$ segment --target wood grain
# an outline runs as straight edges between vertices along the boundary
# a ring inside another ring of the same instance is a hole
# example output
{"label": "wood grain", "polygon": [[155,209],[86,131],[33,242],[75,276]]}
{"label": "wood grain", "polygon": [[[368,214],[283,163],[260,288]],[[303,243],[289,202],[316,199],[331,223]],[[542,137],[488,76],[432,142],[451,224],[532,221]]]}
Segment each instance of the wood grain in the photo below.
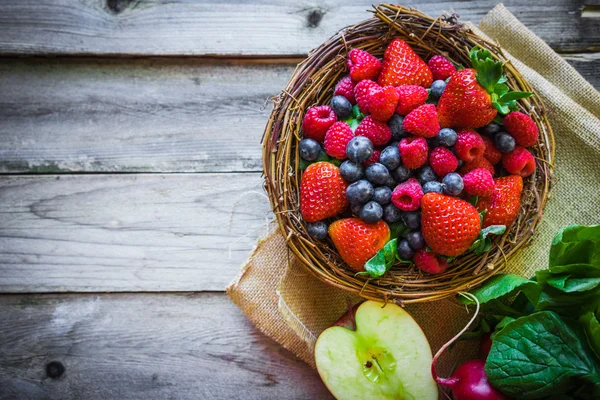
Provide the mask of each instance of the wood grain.
{"label": "wood grain", "polygon": [[270,208],[258,173],[246,174],[98,175],[34,176],[0,177],[0,292],[85,292],[108,291],[191,291],[222,290],[235,275],[259,237],[265,234]]}
{"label": "wood grain", "polygon": [[[112,0],[3,0],[0,14],[0,54],[137,55],[242,55],[246,56],[267,55],[304,55],[340,29],[367,18],[372,2],[367,0],[330,0],[323,4],[312,2],[292,2],[281,0],[244,0],[233,3],[202,0],[191,2],[187,0],[116,1]],[[549,0],[542,2],[532,2],[528,0],[508,0],[506,5],[521,21],[555,49],[566,51],[580,51],[598,48],[599,23],[597,18],[581,18],[582,0]],[[478,0],[471,2],[444,0],[408,0],[405,4],[414,6],[431,15],[455,11],[461,14],[462,20],[478,23],[485,14],[498,3],[494,0]]]}
{"label": "wood grain", "polygon": [[[293,355],[257,331],[224,294],[74,295],[0,295],[0,335],[2,339],[0,349],[0,399],[98,400],[113,399],[143,400],[226,399],[254,399],[327,399],[331,397],[316,373]],[[67,371],[58,379],[51,379],[46,375],[45,368],[50,361],[60,361]]]}
{"label": "wood grain", "polygon": [[597,53],[585,53],[563,54],[563,57],[587,80],[598,90],[600,90],[600,53],[596,52]]}

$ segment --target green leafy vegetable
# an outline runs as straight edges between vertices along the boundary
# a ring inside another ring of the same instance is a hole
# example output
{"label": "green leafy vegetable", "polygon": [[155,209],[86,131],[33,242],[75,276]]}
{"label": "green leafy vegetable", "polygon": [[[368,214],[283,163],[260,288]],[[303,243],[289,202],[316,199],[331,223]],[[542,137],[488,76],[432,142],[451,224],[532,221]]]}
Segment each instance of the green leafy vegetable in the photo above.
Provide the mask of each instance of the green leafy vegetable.
{"label": "green leafy vegetable", "polygon": [[366,275],[370,278],[375,279],[381,277],[389,270],[396,260],[397,254],[397,239],[392,239],[380,250],[376,254],[375,256],[368,260],[365,264],[365,272],[359,272],[358,275]]}
{"label": "green leafy vegetable", "polygon": [[550,250],[549,261],[549,268],[552,272],[553,267],[574,264],[583,264],[591,267],[600,266],[600,225],[594,226],[570,226],[563,229],[554,237]]}
{"label": "green leafy vegetable", "polygon": [[[530,289],[535,291],[536,283],[530,280],[514,274],[500,274],[491,278],[478,288],[471,292],[477,299],[482,306],[493,300],[501,300],[515,294],[517,291]],[[458,299],[464,304],[475,304],[472,300],[462,296]]]}

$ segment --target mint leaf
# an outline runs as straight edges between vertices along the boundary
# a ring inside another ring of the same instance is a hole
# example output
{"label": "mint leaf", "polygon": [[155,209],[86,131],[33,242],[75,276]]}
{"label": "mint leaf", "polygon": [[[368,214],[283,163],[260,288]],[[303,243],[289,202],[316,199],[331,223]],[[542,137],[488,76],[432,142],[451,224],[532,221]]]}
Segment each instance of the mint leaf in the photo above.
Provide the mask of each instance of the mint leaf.
{"label": "mint leaf", "polygon": [[359,272],[358,275],[366,275],[372,279],[376,279],[384,275],[389,270],[396,260],[397,254],[397,239],[392,239],[386,243],[384,247],[377,252],[376,255],[367,261],[364,266],[365,270],[364,272]]}

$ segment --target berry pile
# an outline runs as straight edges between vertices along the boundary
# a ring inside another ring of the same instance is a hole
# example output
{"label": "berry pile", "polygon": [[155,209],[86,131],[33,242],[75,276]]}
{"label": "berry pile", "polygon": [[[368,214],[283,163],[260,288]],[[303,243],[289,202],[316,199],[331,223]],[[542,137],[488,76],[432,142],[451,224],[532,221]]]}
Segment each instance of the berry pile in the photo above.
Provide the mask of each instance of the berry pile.
{"label": "berry pile", "polygon": [[539,130],[531,117],[519,111],[515,101],[532,93],[510,92],[502,72],[502,64],[494,59],[488,51],[475,48],[471,51],[472,68],[459,68],[441,55],[435,55],[426,63],[402,39],[395,39],[388,45],[382,61],[360,48],[349,51],[346,64],[349,74],[337,82],[330,105],[318,105],[307,110],[302,122],[303,139],[298,143],[301,160],[300,210],[310,236],[323,241],[329,236],[344,261],[353,269],[362,273],[381,250],[389,252],[386,244],[394,241],[394,256],[404,261],[412,262],[424,272],[432,274],[445,272],[450,258],[485,247],[486,234],[499,232],[499,226],[507,227],[513,223],[519,211],[524,179],[535,171],[535,158],[526,148],[537,144]]}

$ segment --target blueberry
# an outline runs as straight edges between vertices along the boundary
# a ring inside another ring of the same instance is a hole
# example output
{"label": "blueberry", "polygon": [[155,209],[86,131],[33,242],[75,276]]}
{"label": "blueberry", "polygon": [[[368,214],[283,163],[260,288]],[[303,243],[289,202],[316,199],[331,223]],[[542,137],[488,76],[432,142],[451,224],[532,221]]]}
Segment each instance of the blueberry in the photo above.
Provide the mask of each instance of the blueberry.
{"label": "blueberry", "polygon": [[365,180],[359,180],[349,185],[346,191],[347,200],[351,203],[364,203],[368,201],[371,197],[374,191],[373,187],[369,181]]}
{"label": "blueberry", "polygon": [[429,193],[443,193],[443,186],[440,182],[434,181],[428,181],[430,182],[426,182],[423,186],[423,192],[424,194]]}
{"label": "blueberry", "polygon": [[441,97],[444,90],[446,86],[446,82],[443,80],[437,80],[432,83],[430,90],[431,90],[430,93],[431,97],[435,99],[439,99]]}
{"label": "blueberry", "polygon": [[363,204],[359,203],[351,203],[350,208],[351,206],[351,211],[354,215],[358,216],[362,208]]}
{"label": "blueberry", "polygon": [[395,180],[392,176],[390,176],[384,185],[388,187],[393,190],[397,185],[396,181]]}
{"label": "blueberry", "polygon": [[383,209],[381,205],[374,201],[370,201],[362,207],[360,211],[359,216],[362,220],[368,223],[375,223],[379,221],[382,217],[383,213]]}
{"label": "blueberry", "polygon": [[405,239],[402,240],[400,240],[397,244],[397,252],[399,257],[404,260],[410,260],[414,257],[414,253],[410,246],[409,242]]}
{"label": "blueberry", "polygon": [[434,181],[438,179],[438,177],[435,173],[433,169],[428,165],[425,165],[417,170],[416,176],[418,181],[422,185],[428,182]]}
{"label": "blueberry", "polygon": [[380,163],[375,163],[368,166],[365,170],[365,175],[367,180],[374,184],[381,185],[386,183],[390,174],[388,170],[385,166]]}
{"label": "blueberry", "polygon": [[321,221],[320,222],[310,223],[307,226],[307,230],[309,235],[313,238],[319,240],[323,240],[327,237],[328,233],[328,227],[326,223]]}
{"label": "blueberry", "polygon": [[354,182],[364,177],[364,168],[361,164],[357,164],[347,160],[340,165],[340,172],[342,176],[346,181],[350,182]]}
{"label": "blueberry", "polygon": [[399,167],[392,171],[392,175],[395,180],[399,183],[405,182],[407,180],[412,176],[412,171],[401,164]]}
{"label": "blueberry", "polygon": [[395,169],[399,166],[401,162],[401,158],[400,153],[398,146],[391,146],[384,148],[380,155],[380,163],[384,165],[390,172]]}
{"label": "blueberry", "polygon": [[341,95],[337,95],[332,98],[331,102],[331,106],[333,110],[339,119],[346,119],[351,115],[352,111],[352,105],[347,98]]}
{"label": "blueberry", "polygon": [[494,138],[497,149],[503,153],[507,153],[515,149],[515,142],[514,138],[510,135],[504,132],[497,133]]}
{"label": "blueberry", "polygon": [[373,145],[371,141],[367,138],[363,136],[356,136],[349,141],[346,148],[346,154],[350,160],[356,163],[361,163],[369,159],[373,152]]}
{"label": "blueberry", "polygon": [[446,147],[449,147],[454,146],[457,140],[457,134],[453,129],[447,128],[442,128],[438,133],[437,138],[440,144]]}
{"label": "blueberry", "polygon": [[376,188],[375,188],[372,196],[372,200],[382,205],[384,205],[390,203],[391,199],[392,191],[389,187],[385,186],[381,186]]}
{"label": "blueberry", "polygon": [[499,124],[493,122],[489,124],[484,126],[480,131],[485,135],[492,136],[500,132],[502,128]]}
{"label": "blueberry", "polygon": [[455,196],[459,195],[462,191],[464,187],[463,178],[457,173],[449,173],[444,177],[442,181],[444,189],[444,193],[450,195]]}
{"label": "blueberry", "polygon": [[385,205],[383,208],[383,220],[389,224],[396,222],[400,220],[402,215],[402,211],[390,203],[390,204]]}
{"label": "blueberry", "polygon": [[398,114],[394,114],[388,121],[387,124],[392,132],[392,139],[397,140],[410,136],[408,133],[403,130],[403,123],[404,117]]}
{"label": "blueberry", "polygon": [[307,161],[315,161],[319,156],[322,149],[319,143],[311,138],[305,138],[300,141],[299,146],[299,150],[301,158]]}
{"label": "blueberry", "polygon": [[413,212],[404,212],[402,215],[402,219],[404,223],[408,228],[412,230],[416,230],[420,228],[421,224],[421,214],[418,210]]}
{"label": "blueberry", "polygon": [[412,250],[417,251],[421,249],[425,248],[426,245],[423,237],[420,231],[412,231],[414,232],[409,232],[407,235],[407,240]]}

